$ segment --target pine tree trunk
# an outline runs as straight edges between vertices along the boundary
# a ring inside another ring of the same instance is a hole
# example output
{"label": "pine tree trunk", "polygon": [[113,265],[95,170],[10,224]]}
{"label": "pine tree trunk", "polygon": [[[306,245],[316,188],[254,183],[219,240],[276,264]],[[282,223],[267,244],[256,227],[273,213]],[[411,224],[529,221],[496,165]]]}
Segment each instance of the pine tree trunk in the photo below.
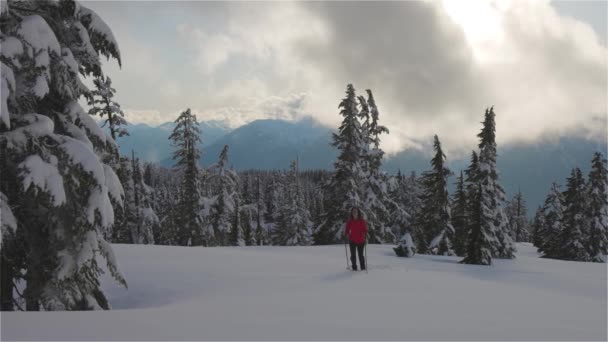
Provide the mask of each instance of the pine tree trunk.
{"label": "pine tree trunk", "polygon": [[13,268],[8,259],[4,255],[5,250],[0,250],[0,311],[14,311],[13,300],[13,279],[14,275],[12,271]]}
{"label": "pine tree trunk", "polygon": [[31,266],[28,269],[28,273],[26,277],[26,281],[27,285],[24,291],[24,296],[26,303],[26,311],[39,311],[40,307],[40,297],[41,291],[40,286],[41,286],[39,277],[36,274],[38,270]]}

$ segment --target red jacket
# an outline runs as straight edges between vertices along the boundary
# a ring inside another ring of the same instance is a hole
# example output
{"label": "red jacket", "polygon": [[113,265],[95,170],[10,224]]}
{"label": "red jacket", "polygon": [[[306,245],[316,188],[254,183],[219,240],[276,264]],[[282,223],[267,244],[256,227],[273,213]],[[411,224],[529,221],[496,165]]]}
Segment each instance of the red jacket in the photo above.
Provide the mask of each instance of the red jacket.
{"label": "red jacket", "polygon": [[365,242],[366,235],[368,230],[364,219],[358,218],[360,219],[349,219],[346,224],[345,235],[348,236],[350,241],[354,243],[361,244]]}

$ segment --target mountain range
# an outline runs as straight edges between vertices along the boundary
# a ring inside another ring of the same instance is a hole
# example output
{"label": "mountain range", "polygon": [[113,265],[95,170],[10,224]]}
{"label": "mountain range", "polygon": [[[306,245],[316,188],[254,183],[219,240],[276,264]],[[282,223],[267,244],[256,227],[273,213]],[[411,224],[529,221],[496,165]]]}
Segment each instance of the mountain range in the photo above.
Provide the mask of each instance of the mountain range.
{"label": "mountain range", "polygon": [[[236,170],[257,169],[287,169],[291,160],[298,158],[300,169],[333,169],[333,163],[338,155],[336,149],[330,145],[332,129],[320,125],[310,118],[295,122],[279,120],[257,120],[232,130],[221,121],[206,121],[200,123],[202,139],[202,150],[201,165],[206,166],[216,161],[224,145],[229,145],[229,161]],[[563,185],[573,167],[579,167],[584,173],[588,173],[593,152],[599,151],[606,155],[606,141],[596,141],[573,137],[564,137],[551,141],[543,141],[532,144],[499,146],[497,163],[500,173],[500,180],[509,198],[520,189],[528,203],[529,216],[533,215],[535,208],[541,204],[553,180]],[[156,127],[140,124],[127,126],[131,136],[120,138],[118,142],[122,153],[129,155],[133,149],[137,156],[146,161],[158,163],[166,167],[171,167],[173,163],[171,156],[173,148],[168,138],[175,124],[170,122]],[[414,150],[406,150],[386,158],[382,168],[389,173],[400,171],[407,174],[413,171],[419,174],[430,168],[431,146],[428,151]],[[455,173],[450,179],[450,191],[453,191],[457,174],[466,168],[469,162],[468,158],[452,159],[448,156],[448,167]]]}

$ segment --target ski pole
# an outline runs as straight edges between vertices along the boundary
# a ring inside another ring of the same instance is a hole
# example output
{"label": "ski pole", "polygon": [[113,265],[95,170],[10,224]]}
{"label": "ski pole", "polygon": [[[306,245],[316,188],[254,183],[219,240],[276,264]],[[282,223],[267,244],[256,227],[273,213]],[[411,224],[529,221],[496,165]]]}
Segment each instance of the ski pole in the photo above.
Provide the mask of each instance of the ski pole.
{"label": "ski pole", "polygon": [[367,234],[366,232],[365,243],[364,249],[365,255],[365,269],[366,275],[368,272],[369,264],[368,260],[367,251]]}
{"label": "ski pole", "polygon": [[348,258],[348,253],[346,243],[346,238],[345,236],[344,241],[345,252],[347,268],[345,269],[350,270]]}

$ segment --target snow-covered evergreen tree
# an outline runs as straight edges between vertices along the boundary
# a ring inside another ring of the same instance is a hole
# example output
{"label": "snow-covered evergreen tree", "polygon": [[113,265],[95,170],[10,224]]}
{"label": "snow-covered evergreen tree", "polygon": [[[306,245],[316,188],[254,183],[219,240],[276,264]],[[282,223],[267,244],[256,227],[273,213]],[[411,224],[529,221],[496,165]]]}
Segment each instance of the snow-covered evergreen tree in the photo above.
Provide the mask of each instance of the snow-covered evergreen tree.
{"label": "snow-covered evergreen tree", "polygon": [[110,244],[104,239],[104,235],[114,223],[114,213],[110,200],[121,201],[122,187],[114,171],[102,160],[109,149],[116,149],[115,141],[103,132],[78,102],[81,96],[90,96],[90,92],[78,76],[102,77],[101,55],[121,61],[118,46],[110,29],[96,13],[76,1],[42,1],[8,1],[3,3],[0,15],[1,66],[0,113],[0,155],[6,156],[2,175],[15,175],[16,190],[2,182],[3,206],[9,208],[16,225],[14,242],[25,247],[19,252],[24,256],[22,268],[26,285],[24,292],[26,310],[64,310],[109,309],[110,305],[100,287],[99,278],[103,272],[101,266],[104,259],[112,276],[126,287],[126,282],[118,270]]}
{"label": "snow-covered evergreen tree", "polygon": [[213,203],[210,214],[209,221],[211,229],[209,229],[214,235],[214,243],[218,245],[229,245],[229,234],[233,229],[236,206],[236,203],[239,199],[238,187],[239,183],[239,178],[235,171],[228,169],[228,145],[225,145],[220,154],[218,162],[210,166],[209,170],[211,174],[210,181],[212,185]]}
{"label": "snow-covered evergreen tree", "polygon": [[276,171],[274,171],[270,180],[266,185],[264,198],[265,204],[264,219],[266,223],[274,224],[278,220],[279,214],[279,208],[282,196],[283,196],[283,187],[282,174]]}
{"label": "snow-covered evergreen tree", "polygon": [[100,76],[93,80],[96,89],[91,92],[91,97],[88,104],[92,107],[89,111],[89,114],[94,115],[98,115],[103,118],[105,117],[104,123],[102,127],[108,126],[111,135],[114,140],[118,138],[129,134],[127,130],[123,126],[127,125],[123,112],[120,106],[113,98],[115,96],[116,90],[112,86],[110,77],[106,76]]}
{"label": "snow-covered evergreen tree", "polygon": [[304,200],[302,191],[298,177],[297,166],[297,161],[292,161],[290,168],[290,172],[287,178],[286,191],[283,197],[283,204],[280,208],[280,212],[279,219],[275,227],[273,242],[277,245],[298,245],[302,246],[311,244],[311,224],[309,211],[304,204]]}
{"label": "snow-covered evergreen tree", "polygon": [[379,125],[379,112],[373,96],[372,91],[368,89],[367,91],[368,97],[367,102],[363,96],[359,96],[359,102],[361,106],[361,110],[359,116],[363,121],[361,132],[363,139],[363,146],[361,160],[361,164],[365,174],[364,178],[362,181],[363,205],[362,210],[365,213],[369,231],[369,243],[395,242],[396,237],[391,230],[387,227],[389,219],[389,209],[391,200],[388,193],[387,182],[387,177],[380,170],[381,165],[384,152],[380,147],[380,135],[389,131],[386,127]]}
{"label": "snow-covered evergreen tree", "polygon": [[[479,150],[479,167],[477,181],[481,186],[482,195],[481,200],[483,201],[482,210],[487,211],[482,215],[483,219],[482,224],[484,227],[482,231],[492,237],[492,256],[498,258],[514,258],[515,246],[509,233],[509,228],[508,219],[504,211],[505,195],[504,191],[499,182],[499,176],[496,165],[495,119],[495,115],[493,107],[486,109],[482,131],[477,135],[480,139]],[[484,221],[487,217],[489,221]]]}
{"label": "snow-covered evergreen tree", "polygon": [[[479,170],[479,163],[478,154],[474,151],[472,151],[470,161],[470,163],[464,172],[465,176],[464,180],[465,184],[467,223],[465,230],[467,232],[461,232],[465,237],[465,246],[469,240],[469,233],[472,228],[473,219],[471,216],[473,211],[473,207],[478,204],[473,202],[473,198],[475,198],[478,188],[477,184],[478,180]],[[468,246],[467,248],[464,250],[468,250]]]}
{"label": "snow-covered evergreen tree", "polygon": [[529,242],[530,239],[529,224],[527,217],[527,210],[526,203],[520,190],[518,191],[510,202],[508,203],[506,212],[508,220],[510,226],[509,230],[513,241],[518,242]]}
{"label": "snow-covered evergreen tree", "polygon": [[538,251],[546,257],[553,258],[559,256],[560,243],[559,239],[563,226],[563,208],[564,202],[563,195],[558,184],[553,182],[549,193],[545,199],[541,212],[536,214],[543,216],[538,218],[537,224],[542,224],[538,233],[538,246],[537,244]]}
{"label": "snow-covered evergreen tree", "polygon": [[464,172],[465,174],[465,184],[466,194],[468,206],[467,212],[471,213],[471,205],[473,205],[471,198],[473,198],[478,189],[477,182],[478,184],[479,168],[479,160],[478,155],[474,150],[471,154],[470,164]]}
{"label": "snow-covered evergreen tree", "polygon": [[606,167],[606,160],[601,153],[597,152],[593,156],[591,169],[588,179],[587,195],[589,202],[587,215],[588,215],[590,222],[587,247],[589,255],[594,262],[606,262],[604,255],[608,254],[608,173]]}
{"label": "snow-covered evergreen tree", "polygon": [[133,151],[131,159],[121,157],[121,165],[118,171],[124,190],[125,197],[123,208],[119,208],[116,216],[117,220],[114,230],[113,238],[113,242],[141,244],[155,244],[153,231],[159,224],[159,220],[151,205],[151,194],[152,190],[143,180],[143,174],[139,163],[139,159],[136,159]]}
{"label": "snow-covered evergreen tree", "polygon": [[201,143],[200,132],[197,120],[196,115],[192,114],[190,108],[181,113],[175,122],[176,126],[169,138],[173,143],[176,148],[172,157],[176,162],[175,166],[181,171],[182,175],[178,222],[177,222],[179,229],[177,239],[178,244],[184,246],[192,246],[203,245],[206,238],[202,230],[203,220],[201,216],[202,204],[202,196],[200,192],[200,183],[198,161],[200,157],[199,144]]}
{"label": "snow-covered evergreen tree", "polygon": [[[312,188],[309,194],[310,211],[312,224],[313,227],[317,227],[321,223],[322,217],[324,210],[323,201],[324,203],[324,194],[322,188],[317,186],[317,187]],[[322,180],[319,184],[323,184]]]}
{"label": "snow-covered evergreen tree", "polygon": [[233,246],[241,246],[245,245],[244,234],[242,228],[242,222],[240,209],[238,197],[234,201],[234,208],[231,227],[230,228],[228,245]]}
{"label": "snow-covered evergreen tree", "polygon": [[447,185],[447,179],[451,175],[451,171],[445,166],[445,161],[446,157],[442,150],[438,135],[434,135],[434,145],[435,155],[431,161],[432,170],[424,172],[422,176],[422,182],[424,190],[422,197],[423,207],[420,222],[421,227],[425,234],[424,240],[418,243],[420,253],[430,253],[444,255],[453,255],[454,228],[451,223],[451,218]]}
{"label": "snow-covered evergreen tree", "polygon": [[562,222],[563,226],[558,236],[559,245],[555,255],[551,255],[551,257],[567,260],[584,261],[589,261],[591,260],[586,243],[588,240],[589,217],[586,216],[588,205],[585,181],[580,170],[576,168],[572,170],[571,175],[567,180],[567,187],[564,193],[564,205],[563,218]]}
{"label": "snow-covered evergreen tree", "polygon": [[[392,235],[400,237],[399,244],[405,241],[408,242],[403,239],[405,234],[410,235],[409,240],[412,241],[411,234],[412,218],[408,211],[406,210],[407,196],[404,178],[399,170],[398,175],[391,177],[387,183],[390,199],[388,227],[391,231]],[[414,254],[407,252],[403,252],[404,256],[410,256]],[[395,252],[399,254],[402,252]],[[408,246],[407,248],[412,248]]]}
{"label": "snow-covered evergreen tree", "polygon": [[[365,142],[361,130],[361,125],[358,119],[359,115],[355,90],[352,84],[348,84],[345,97],[339,105],[343,119],[337,135],[334,132],[332,145],[338,149],[339,153],[338,159],[334,164],[335,171],[333,176],[325,186],[324,206],[325,210],[321,224],[314,230],[314,244],[330,244],[342,239],[344,225],[352,207],[363,207],[361,188],[364,173],[361,163],[362,150]],[[366,213],[362,212],[364,218]]]}
{"label": "snow-covered evergreen tree", "polygon": [[265,211],[265,206],[263,190],[260,178],[258,175],[256,182],[255,189],[255,205],[256,209],[255,218],[255,241],[257,245],[264,245],[268,244],[268,239],[266,235],[266,231],[263,227],[262,222],[262,215]]}
{"label": "snow-covered evergreen tree", "polygon": [[494,237],[487,232],[491,232],[487,224],[492,219],[488,215],[488,210],[484,210],[483,193],[482,184],[477,184],[477,191],[473,191],[469,192],[470,208],[468,237],[466,247],[466,257],[460,262],[466,264],[491,265],[492,261],[492,253],[493,247],[492,245]]}
{"label": "snow-covered evergreen tree", "polygon": [[407,211],[410,216],[407,229],[411,234],[413,242],[418,246],[418,240],[426,241],[423,229],[420,224],[423,213],[423,206],[422,195],[424,190],[420,179],[415,172],[411,172],[410,176],[404,177],[402,184],[404,197],[403,198],[403,206]]}
{"label": "snow-covered evergreen tree", "polygon": [[163,245],[178,245],[178,226],[177,222],[179,217],[180,190],[182,177],[180,169],[164,168],[158,165],[154,165],[148,164],[146,168],[147,172],[144,172],[144,183],[149,184],[152,188],[152,208],[159,218],[159,224],[153,232],[155,243]]}
{"label": "snow-covered evergreen tree", "polygon": [[251,246],[255,245],[255,233],[252,226],[252,220],[251,222],[250,212],[246,210],[245,209],[242,213],[243,240],[245,245],[247,246]]}
{"label": "snow-covered evergreen tree", "polygon": [[[482,129],[478,135],[480,139],[479,148],[479,157],[473,152],[469,168],[465,171],[470,215],[469,221],[467,255],[462,262],[476,264],[491,264],[491,257],[504,258],[514,258],[515,247],[510,235],[508,219],[504,210],[505,194],[503,189],[499,183],[496,164],[495,117],[493,107],[485,110],[485,116]],[[490,258],[487,257],[487,247],[490,251]]]}
{"label": "snow-covered evergreen tree", "polygon": [[452,203],[452,224],[455,230],[454,239],[454,251],[457,256],[466,256],[466,250],[467,236],[469,224],[469,216],[467,198],[467,193],[465,189],[464,176],[462,170],[456,182],[456,190],[453,196]]}
{"label": "snow-covered evergreen tree", "polygon": [[542,246],[543,240],[545,233],[545,220],[543,211],[542,206],[539,206],[536,211],[533,219],[531,223],[532,233],[532,242],[534,246],[538,249]]}
{"label": "snow-covered evergreen tree", "polygon": [[393,248],[396,254],[401,257],[412,257],[416,252],[416,247],[412,238],[413,218],[406,208],[414,210],[414,208],[408,207],[410,194],[407,187],[406,178],[402,176],[399,169],[397,176],[391,178],[388,183],[389,187],[389,193],[391,200],[389,226],[392,230],[393,234],[400,237],[397,247]]}

